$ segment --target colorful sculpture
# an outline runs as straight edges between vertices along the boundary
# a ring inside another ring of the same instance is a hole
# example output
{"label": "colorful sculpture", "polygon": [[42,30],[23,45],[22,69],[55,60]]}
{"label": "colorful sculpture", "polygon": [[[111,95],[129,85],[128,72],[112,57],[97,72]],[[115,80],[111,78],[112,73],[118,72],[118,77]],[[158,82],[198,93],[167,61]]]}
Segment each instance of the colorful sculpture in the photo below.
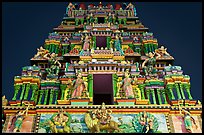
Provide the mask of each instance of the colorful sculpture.
{"label": "colorful sculpture", "polygon": [[102,103],[101,109],[96,110],[92,111],[89,111],[89,112],[85,114],[85,122],[87,126],[92,133],[100,133],[101,130],[105,130],[109,132],[109,133],[112,132],[116,131],[118,132],[122,131],[118,128],[118,123],[114,122],[116,121],[110,120],[111,115],[110,117],[111,112],[112,113],[110,110],[106,110],[105,105],[105,103]]}
{"label": "colorful sculpture", "polygon": [[131,11],[131,16],[136,16],[137,14],[135,6],[131,3],[129,3],[126,8],[126,9],[130,9]]}
{"label": "colorful sculpture", "polygon": [[183,116],[185,127],[187,131],[187,132],[192,133],[193,133],[194,128],[197,129],[198,127],[196,123],[194,118],[192,117],[190,112],[184,109],[182,109],[182,108],[179,104],[180,115],[181,113],[181,116],[183,111]]}
{"label": "colorful sculpture", "polygon": [[61,65],[61,64],[57,59],[58,54],[53,53],[51,54],[47,54],[43,56],[47,59],[48,59],[48,61],[50,68],[46,68],[46,70],[49,76],[50,75],[58,75]]}
{"label": "colorful sculpture", "polygon": [[[31,60],[31,66],[26,66],[22,68],[22,74],[14,77],[14,94],[12,100],[8,101],[4,95],[2,98],[2,122],[4,122],[2,130],[3,133],[7,132],[60,133],[92,133],[100,132],[104,133],[111,132],[134,133],[154,133],[185,132],[184,125],[189,133],[202,132],[202,103],[194,99],[191,95],[191,89],[190,76],[183,74],[183,69],[179,66],[173,65],[174,58],[167,52],[167,48],[158,44],[157,40],[149,30],[142,23],[137,16],[136,9],[132,3],[126,4],[126,8],[122,8],[120,4],[111,5],[111,4],[104,5],[100,2],[99,4],[87,4],[83,3],[75,4],[69,3],[66,9],[66,13],[58,27],[54,28],[45,41],[44,48],[42,46],[37,49],[37,53]],[[176,108],[179,99],[184,99],[182,112],[183,122],[181,126],[178,126],[181,116],[176,116],[179,112]],[[29,117],[26,117],[28,111],[24,110],[14,114],[18,109],[23,108],[23,101],[28,101],[32,106],[29,111]],[[59,107],[63,107],[65,111],[62,109],[58,111]],[[191,115],[187,110],[193,112]]]}
{"label": "colorful sculpture", "polygon": [[75,5],[74,5],[70,2],[68,6],[67,5],[66,13],[69,17],[73,16],[72,11],[74,8],[75,10]]}
{"label": "colorful sculpture", "polygon": [[83,46],[83,50],[85,50],[85,51],[89,49],[90,43],[90,41],[88,35],[86,35],[84,41]]}
{"label": "colorful sculpture", "polygon": [[71,98],[81,98],[82,97],[82,93],[85,89],[86,91],[86,86],[84,80],[83,81],[81,71],[78,71],[77,75],[77,79],[72,82],[73,90],[73,92]]}
{"label": "colorful sculpture", "polygon": [[64,109],[60,109],[57,114],[54,114],[48,122],[50,126],[50,128],[53,134],[54,133],[70,133],[70,127],[68,126],[70,121],[70,117],[69,114],[64,111],[62,110]]}
{"label": "colorful sculpture", "polygon": [[[160,57],[161,57],[161,55],[157,53],[152,53],[150,52],[148,56],[150,58],[148,58],[142,63],[142,67],[145,73],[145,75],[154,76],[155,76],[155,75],[157,71],[155,67],[154,69],[154,65],[156,64],[156,59]],[[147,62],[147,68],[145,65]],[[159,56],[154,56],[157,54]]]}
{"label": "colorful sculpture", "polygon": [[130,74],[128,69],[126,69],[125,76],[125,77],[122,81],[120,85],[121,87],[122,85],[122,88],[125,93],[125,97],[128,98],[134,98],[134,94],[132,86],[133,85],[136,83],[137,79],[136,76],[134,79],[130,78]]}
{"label": "colorful sculpture", "polygon": [[28,104],[28,107],[27,105],[26,110],[22,111],[19,110],[19,112],[18,110],[16,114],[12,119],[10,127],[10,131],[16,132],[20,132],[23,122],[23,121],[28,114],[28,110],[30,106],[30,104]]}

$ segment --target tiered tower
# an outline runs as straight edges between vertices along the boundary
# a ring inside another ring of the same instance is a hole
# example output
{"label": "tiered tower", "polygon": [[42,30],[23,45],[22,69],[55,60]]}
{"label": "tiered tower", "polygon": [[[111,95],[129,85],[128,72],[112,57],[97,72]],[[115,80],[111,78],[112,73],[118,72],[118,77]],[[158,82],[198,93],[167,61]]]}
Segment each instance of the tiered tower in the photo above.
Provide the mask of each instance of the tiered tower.
{"label": "tiered tower", "polygon": [[112,5],[111,4],[103,5],[101,2],[97,5],[91,4],[75,4],[69,3],[61,24],[50,33],[43,46],[39,47],[36,54],[31,60],[31,66],[23,67],[21,76],[14,76],[14,92],[12,100],[8,102],[5,97],[2,97],[3,107],[3,132],[52,132],[57,133],[61,132],[70,133],[81,132],[79,133],[92,132],[154,133],[185,132],[202,132],[202,119],[200,119],[202,112],[202,107],[201,103],[193,98],[190,91],[190,77],[183,74],[182,68],[173,64],[174,58],[168,53],[167,48],[158,44],[157,40],[149,30],[140,21],[137,14],[136,7],[129,2],[124,10],[120,4]]}

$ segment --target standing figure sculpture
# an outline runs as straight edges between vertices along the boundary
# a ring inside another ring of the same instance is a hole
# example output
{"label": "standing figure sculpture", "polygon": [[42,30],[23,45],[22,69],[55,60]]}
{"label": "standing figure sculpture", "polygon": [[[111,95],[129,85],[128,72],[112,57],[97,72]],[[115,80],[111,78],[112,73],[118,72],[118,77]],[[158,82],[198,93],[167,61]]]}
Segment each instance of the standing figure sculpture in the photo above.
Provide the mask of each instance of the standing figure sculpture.
{"label": "standing figure sculpture", "polygon": [[85,51],[89,49],[90,43],[88,35],[86,35],[84,40],[83,49],[84,51],[85,49]]}
{"label": "standing figure sculpture", "polygon": [[125,77],[122,81],[120,85],[121,87],[122,85],[122,88],[125,93],[125,97],[128,98],[134,98],[134,94],[132,86],[132,84],[135,84],[137,80],[136,76],[133,81],[132,77],[131,79],[130,76],[130,74],[128,69],[126,69],[125,73]]}
{"label": "standing figure sculpture", "polygon": [[116,35],[116,38],[114,42],[114,46],[117,51],[120,51],[121,55],[124,55],[124,53],[122,49],[121,48],[121,42],[118,35]]}
{"label": "standing figure sculpture", "polygon": [[14,117],[13,117],[11,121],[10,130],[14,132],[20,132],[23,122],[23,121],[27,115],[28,114],[28,110],[30,105],[29,103],[26,109],[27,110],[19,111],[18,111]]}
{"label": "standing figure sculpture", "polygon": [[[154,66],[156,63],[156,59],[160,57],[161,57],[161,55],[157,53],[155,53],[154,54],[150,52],[149,54],[149,58],[146,59],[142,64],[142,69],[144,70],[145,74],[145,75],[149,75],[150,76],[155,75],[157,70],[156,71],[156,67],[155,69]],[[145,65],[147,62],[147,68]],[[155,56],[155,54],[159,55],[157,56]]]}
{"label": "standing figure sculpture", "polygon": [[86,84],[82,78],[82,76],[81,71],[78,71],[77,75],[77,79],[72,82],[73,90],[74,90],[71,96],[71,98],[81,98],[82,94],[83,91],[86,90]]}
{"label": "standing figure sculpture", "polygon": [[183,116],[185,127],[188,133],[193,133],[194,125],[196,130],[198,127],[195,121],[195,120],[191,115],[189,111],[183,109],[179,106],[180,113],[182,116],[182,112],[185,114]]}

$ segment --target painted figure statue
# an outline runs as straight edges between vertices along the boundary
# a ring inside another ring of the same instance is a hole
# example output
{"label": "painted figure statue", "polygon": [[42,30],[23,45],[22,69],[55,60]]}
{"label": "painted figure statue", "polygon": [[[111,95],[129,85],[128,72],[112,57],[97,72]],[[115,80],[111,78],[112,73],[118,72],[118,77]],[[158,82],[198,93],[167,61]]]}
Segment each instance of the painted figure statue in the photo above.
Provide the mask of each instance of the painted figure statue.
{"label": "painted figure statue", "polygon": [[131,16],[136,16],[137,14],[135,6],[131,3],[129,3],[126,8],[126,9],[130,9],[131,11]]}
{"label": "painted figure statue", "polygon": [[190,112],[184,109],[182,109],[179,105],[180,114],[182,115],[182,111],[183,112],[183,116],[185,127],[187,131],[187,132],[192,133],[194,128],[197,129],[198,127],[196,123],[194,118],[191,116]]}
{"label": "painted figure statue", "polygon": [[143,113],[143,115],[141,115],[140,120],[141,121],[139,121],[142,126],[143,126],[142,131],[142,133],[153,133],[153,123],[154,117],[150,118],[149,119],[145,110]]}
{"label": "painted figure statue", "polygon": [[86,35],[84,40],[83,49],[84,51],[85,49],[85,51],[89,49],[90,43],[88,35]]}
{"label": "painted figure statue", "polygon": [[125,93],[125,97],[128,98],[134,98],[134,94],[133,90],[132,85],[136,83],[137,79],[136,76],[134,79],[130,78],[130,74],[128,69],[126,69],[125,73],[125,77],[122,81],[120,85],[121,87],[122,85],[122,88]]}
{"label": "painted figure statue", "polygon": [[85,115],[85,122],[89,130],[93,133],[100,133],[101,130],[105,130],[109,132],[113,132],[115,131],[119,132],[121,131],[118,127],[118,123],[112,120],[111,119],[111,115],[112,111],[111,110],[107,110],[105,106],[105,103],[102,103],[101,109],[99,109],[91,111],[91,110],[87,113]]}
{"label": "painted figure statue", "polygon": [[[142,67],[145,73],[145,75],[147,75],[151,76],[155,75],[157,71],[155,67],[154,69],[154,65],[156,64],[156,59],[160,57],[161,57],[161,55],[157,53],[153,53],[150,52],[148,56],[150,58],[148,58],[142,63]],[[147,62],[147,68],[145,65]],[[157,56],[155,56],[155,54],[159,55]]]}
{"label": "painted figure statue", "polygon": [[70,133],[70,127],[68,126],[69,118],[68,114],[64,111],[62,110],[64,109],[60,109],[60,111],[58,111],[58,114],[54,115],[53,116],[48,122],[50,126],[50,128],[53,134],[54,133]]}
{"label": "painted figure statue", "polygon": [[124,55],[124,53],[121,48],[121,42],[118,35],[116,35],[116,38],[114,42],[114,46],[117,51],[120,51],[121,55]]}
{"label": "painted figure statue", "polygon": [[35,54],[34,58],[38,58],[40,56],[44,58],[44,55],[48,53],[49,53],[49,51],[45,49],[41,46],[40,48],[37,48],[37,52],[38,51],[36,55]]}
{"label": "painted figure statue", "polygon": [[73,90],[74,90],[72,94],[71,98],[81,98],[82,97],[82,93],[85,89],[86,91],[86,84],[82,78],[82,76],[81,71],[78,71],[77,75],[77,79],[72,82]]}
{"label": "painted figure statue", "polygon": [[69,3],[68,7],[67,5],[66,13],[68,16],[72,16],[72,10],[75,9],[75,5],[74,5],[71,3]]}
{"label": "painted figure statue", "polygon": [[28,114],[28,110],[30,106],[30,104],[28,104],[28,107],[27,105],[26,110],[20,111],[18,111],[14,117],[12,119],[10,127],[10,131],[16,132],[20,132],[23,122],[23,121],[27,115]]}
{"label": "painted figure statue", "polygon": [[171,55],[167,52],[167,48],[164,48],[164,46],[161,46],[161,48],[156,49],[155,52],[160,54],[162,56],[166,55],[169,56]]}
{"label": "painted figure statue", "polygon": [[47,60],[48,58],[48,63],[50,67],[51,68],[46,68],[46,70],[49,76],[50,75],[58,75],[61,65],[61,64],[57,59],[58,54],[53,53],[51,54],[49,53],[44,56]]}
{"label": "painted figure statue", "polygon": [[8,104],[8,100],[7,100],[5,95],[3,96],[2,97],[2,106],[6,106]]}

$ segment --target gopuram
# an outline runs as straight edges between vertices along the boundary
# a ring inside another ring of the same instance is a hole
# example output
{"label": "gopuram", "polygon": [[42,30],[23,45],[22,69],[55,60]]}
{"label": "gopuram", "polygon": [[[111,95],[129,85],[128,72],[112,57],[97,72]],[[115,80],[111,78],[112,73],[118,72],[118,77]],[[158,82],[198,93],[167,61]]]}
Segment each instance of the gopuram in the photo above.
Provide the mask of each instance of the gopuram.
{"label": "gopuram", "polygon": [[14,88],[12,101],[8,101],[4,95],[2,98],[2,133],[12,133],[14,132],[26,133],[202,133],[202,105],[200,101],[193,98],[191,94],[191,89],[190,76],[183,73],[182,67],[174,64],[174,58],[167,50],[167,46],[159,45],[157,40],[152,33],[140,22],[135,5],[129,3],[117,4],[113,5],[100,3],[96,4],[70,3],[67,5],[65,14],[60,25],[54,29],[45,40],[44,45],[38,47],[36,52],[30,60],[31,65],[22,67],[21,75],[14,77]]}

